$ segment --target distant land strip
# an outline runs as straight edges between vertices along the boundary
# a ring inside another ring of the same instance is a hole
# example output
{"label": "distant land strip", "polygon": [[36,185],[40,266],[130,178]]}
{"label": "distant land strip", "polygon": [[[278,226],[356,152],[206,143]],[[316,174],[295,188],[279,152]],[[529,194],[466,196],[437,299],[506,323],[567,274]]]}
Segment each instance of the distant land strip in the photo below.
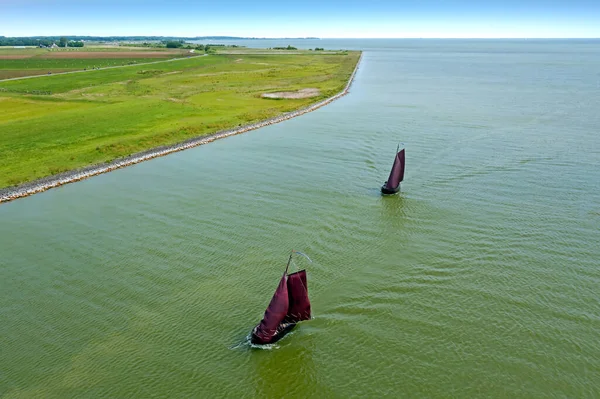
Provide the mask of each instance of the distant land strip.
{"label": "distant land strip", "polygon": [[71,35],[49,36],[28,36],[8,37],[0,35],[0,45],[10,46],[17,45],[25,45],[20,43],[29,43],[26,41],[46,40],[55,41],[59,41],[62,36],[70,40],[99,41],[151,41],[174,40],[316,40],[321,39],[317,37],[275,37],[271,38],[261,37],[218,36],[202,36],[188,37],[166,36],[89,36]]}
{"label": "distant land strip", "polygon": [[362,52],[345,87],[340,93],[312,105],[259,122],[242,126],[234,129],[225,130],[208,135],[189,139],[177,144],[161,146],[109,162],[90,166],[46,177],[14,187],[0,189],[0,203],[7,202],[20,198],[28,196],[70,183],[108,172],[141,162],[212,142],[216,140],[243,133],[271,125],[311,112],[332,102],[348,94],[350,88],[362,59]]}

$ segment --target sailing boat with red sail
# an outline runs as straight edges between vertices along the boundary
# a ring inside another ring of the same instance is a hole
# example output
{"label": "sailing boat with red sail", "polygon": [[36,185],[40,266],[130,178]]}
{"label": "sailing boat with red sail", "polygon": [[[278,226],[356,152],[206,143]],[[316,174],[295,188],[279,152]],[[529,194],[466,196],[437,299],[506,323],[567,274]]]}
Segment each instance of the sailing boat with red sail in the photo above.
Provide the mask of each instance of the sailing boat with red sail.
{"label": "sailing boat with red sail", "polygon": [[260,323],[252,330],[250,340],[252,344],[260,345],[273,343],[279,340],[294,328],[297,322],[311,319],[311,306],[308,296],[306,270],[301,270],[294,273],[288,274],[289,267],[292,257],[296,253],[308,257],[300,252],[292,250],[284,273]]}
{"label": "sailing boat with red sail", "polygon": [[400,182],[402,182],[404,176],[405,164],[405,149],[399,151],[399,146],[398,146],[393,166],[388,179],[385,183],[381,188],[382,194],[394,194],[400,191]]}

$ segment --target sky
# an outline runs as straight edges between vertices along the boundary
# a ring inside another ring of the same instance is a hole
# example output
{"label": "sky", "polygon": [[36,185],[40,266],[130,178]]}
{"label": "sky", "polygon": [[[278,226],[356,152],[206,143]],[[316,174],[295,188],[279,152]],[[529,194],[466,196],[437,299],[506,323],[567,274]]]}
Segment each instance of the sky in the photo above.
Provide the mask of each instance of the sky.
{"label": "sky", "polygon": [[193,37],[219,35],[251,37],[385,38],[600,38],[600,0],[481,0],[477,1],[457,0],[305,0],[301,1],[267,0],[244,1],[234,0],[193,1],[169,0],[0,0],[0,36],[86,35],[97,36],[126,35],[145,35]]}

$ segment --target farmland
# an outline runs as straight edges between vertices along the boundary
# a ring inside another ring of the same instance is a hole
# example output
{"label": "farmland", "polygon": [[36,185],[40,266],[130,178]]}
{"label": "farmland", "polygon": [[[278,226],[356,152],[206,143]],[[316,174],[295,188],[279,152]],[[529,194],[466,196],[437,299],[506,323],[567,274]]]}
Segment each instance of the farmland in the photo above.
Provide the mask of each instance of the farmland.
{"label": "farmland", "polygon": [[[161,145],[166,145],[229,128],[262,120],[309,105],[342,91],[359,58],[359,52],[281,54],[273,52],[254,53],[241,51],[236,54],[219,54],[117,68],[93,70],[78,73],[44,76],[31,79],[0,81],[0,188],[19,184],[57,173],[111,160]],[[265,93],[298,91],[311,88],[315,94],[309,98],[271,99],[261,97]],[[23,71],[37,62],[47,62],[37,56],[24,59],[4,60],[23,64]],[[82,62],[82,59],[50,59],[56,67],[65,66],[59,62]],[[88,59],[96,63],[108,60],[100,57]]]}
{"label": "farmland", "polygon": [[0,48],[0,79],[64,72],[113,66],[129,65],[138,63],[149,62],[182,57],[191,55],[184,50],[177,50],[117,47],[91,47],[72,49],[47,49],[29,48],[25,49],[5,48]]}

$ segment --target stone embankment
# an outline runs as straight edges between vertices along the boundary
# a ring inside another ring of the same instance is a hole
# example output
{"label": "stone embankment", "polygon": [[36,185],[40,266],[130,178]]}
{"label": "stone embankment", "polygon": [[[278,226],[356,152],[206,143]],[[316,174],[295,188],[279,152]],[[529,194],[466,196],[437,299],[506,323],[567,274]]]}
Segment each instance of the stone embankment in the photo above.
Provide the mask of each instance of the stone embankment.
{"label": "stone embankment", "polygon": [[216,140],[254,130],[274,124],[311,112],[332,102],[347,94],[352,83],[362,58],[362,53],[345,88],[339,93],[329,98],[301,109],[256,123],[214,133],[210,135],[194,138],[169,146],[162,146],[112,161],[108,163],[99,164],[39,179],[16,187],[0,189],[0,203],[24,197],[66,184],[74,182],[151,159],[212,142]]}

